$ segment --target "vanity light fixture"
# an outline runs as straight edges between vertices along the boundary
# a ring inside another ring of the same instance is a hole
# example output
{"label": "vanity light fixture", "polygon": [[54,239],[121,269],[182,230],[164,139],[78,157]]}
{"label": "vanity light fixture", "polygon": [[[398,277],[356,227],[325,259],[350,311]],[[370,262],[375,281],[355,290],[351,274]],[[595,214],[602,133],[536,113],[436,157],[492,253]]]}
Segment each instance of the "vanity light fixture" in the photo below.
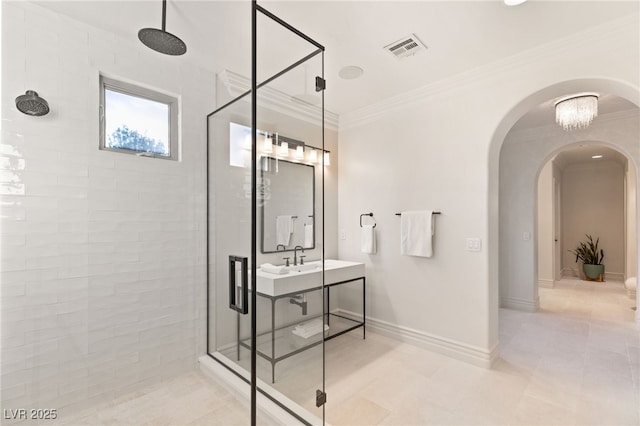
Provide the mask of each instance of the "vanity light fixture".
{"label": "vanity light fixture", "polygon": [[329,151],[325,151],[324,154],[324,165],[326,166],[330,165],[330,155]]}
{"label": "vanity light fixture", "polygon": [[299,160],[303,160],[304,158],[304,148],[302,145],[298,145],[296,148],[295,158]]}
{"label": "vanity light fixture", "polygon": [[289,153],[289,149],[288,144],[287,142],[281,142],[280,145],[279,150],[279,154],[286,157]]}

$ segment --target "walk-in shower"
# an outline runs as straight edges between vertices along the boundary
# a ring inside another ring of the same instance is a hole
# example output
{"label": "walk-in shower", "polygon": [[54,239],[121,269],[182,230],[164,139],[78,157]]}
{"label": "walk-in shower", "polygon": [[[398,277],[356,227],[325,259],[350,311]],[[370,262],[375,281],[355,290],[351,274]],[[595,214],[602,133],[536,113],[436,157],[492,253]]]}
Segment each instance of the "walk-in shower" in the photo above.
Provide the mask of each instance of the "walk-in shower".
{"label": "walk-in shower", "polygon": [[[318,155],[324,151],[324,47],[254,2],[252,8],[252,70],[227,70],[218,75],[216,92],[219,108],[207,117],[208,151],[207,157],[208,265],[208,321],[207,342],[209,355],[252,386],[252,422],[256,420],[255,393],[262,393],[304,423],[310,423],[307,411],[319,419],[324,419],[324,339],[326,295],[324,287],[324,155]],[[304,286],[283,291],[278,277],[290,277],[304,276]]]}

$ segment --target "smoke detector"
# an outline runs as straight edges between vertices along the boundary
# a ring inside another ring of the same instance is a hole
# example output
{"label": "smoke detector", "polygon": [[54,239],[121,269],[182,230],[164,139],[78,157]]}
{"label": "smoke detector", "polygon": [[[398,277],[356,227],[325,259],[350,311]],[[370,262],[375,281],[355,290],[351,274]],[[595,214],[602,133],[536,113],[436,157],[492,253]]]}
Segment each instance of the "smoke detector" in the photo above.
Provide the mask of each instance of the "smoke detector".
{"label": "smoke detector", "polygon": [[387,45],[383,48],[393,54],[397,59],[401,59],[410,56],[412,56],[421,51],[425,51],[427,48],[414,34],[410,34],[410,35]]}

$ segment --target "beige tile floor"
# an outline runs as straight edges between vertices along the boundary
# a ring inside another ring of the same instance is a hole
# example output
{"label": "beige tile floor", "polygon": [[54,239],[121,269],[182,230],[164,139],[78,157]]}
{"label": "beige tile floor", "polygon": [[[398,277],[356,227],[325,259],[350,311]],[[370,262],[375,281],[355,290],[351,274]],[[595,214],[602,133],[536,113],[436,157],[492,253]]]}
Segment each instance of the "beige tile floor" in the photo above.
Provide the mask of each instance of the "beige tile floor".
{"label": "beige tile floor", "polygon": [[[503,309],[500,313],[501,357],[490,371],[372,333],[364,341],[358,331],[327,342],[327,391],[326,420],[333,425],[624,425],[640,425],[640,333],[634,324],[633,301],[627,298],[621,282],[593,283],[570,279],[561,281],[554,289],[540,289],[541,310],[535,314]],[[248,408],[223,388],[196,371],[156,387],[129,395],[62,421],[63,424],[244,425],[249,423]],[[278,382],[281,389],[305,393],[316,384],[306,383],[293,371],[289,376],[298,378],[287,383],[286,373]],[[311,403],[303,398],[299,402],[304,405]]]}

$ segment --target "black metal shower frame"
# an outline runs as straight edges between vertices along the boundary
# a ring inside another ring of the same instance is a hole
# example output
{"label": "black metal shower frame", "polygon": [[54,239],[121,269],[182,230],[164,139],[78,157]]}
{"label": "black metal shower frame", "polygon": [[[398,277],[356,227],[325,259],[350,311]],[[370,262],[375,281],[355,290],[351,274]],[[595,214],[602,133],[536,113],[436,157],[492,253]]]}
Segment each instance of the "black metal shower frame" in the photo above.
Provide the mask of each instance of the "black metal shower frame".
{"label": "black metal shower frame", "polygon": [[[251,223],[251,288],[256,289],[257,251],[257,146],[257,90],[321,53],[323,86],[321,92],[322,105],[321,112],[322,150],[325,150],[324,71],[324,55],[325,47],[285,21],[281,19],[258,4],[256,0],[252,0],[251,33],[251,89],[245,92],[207,115],[206,165],[206,212],[207,222],[205,227],[207,252],[206,275],[207,316],[206,339],[207,354],[212,358],[247,383],[247,379],[210,353],[210,264],[209,260],[210,248],[210,237],[209,228],[210,214],[209,167],[209,140],[210,136],[209,119],[213,115],[250,94],[251,94],[251,126],[252,130],[251,161]],[[316,47],[316,50],[260,83],[257,82],[257,18],[259,12]],[[251,370],[250,375],[251,425],[255,426],[257,421],[257,392],[259,392],[305,425],[309,425],[308,422],[267,392],[257,387],[257,378],[256,374],[257,354],[256,342],[257,334],[257,298],[256,291],[251,291]],[[324,263],[325,253],[325,238],[323,230],[322,237],[322,282],[324,287],[325,277]],[[324,342],[323,340],[322,375],[322,393],[325,388],[325,373]],[[324,167],[322,167],[322,180],[321,191],[323,201],[325,196]],[[322,229],[325,229],[324,201],[322,207]],[[323,297],[323,312],[326,312],[325,298]],[[325,409],[323,404],[323,424]],[[324,165],[324,155],[321,163]]]}

